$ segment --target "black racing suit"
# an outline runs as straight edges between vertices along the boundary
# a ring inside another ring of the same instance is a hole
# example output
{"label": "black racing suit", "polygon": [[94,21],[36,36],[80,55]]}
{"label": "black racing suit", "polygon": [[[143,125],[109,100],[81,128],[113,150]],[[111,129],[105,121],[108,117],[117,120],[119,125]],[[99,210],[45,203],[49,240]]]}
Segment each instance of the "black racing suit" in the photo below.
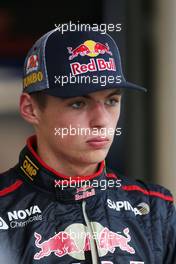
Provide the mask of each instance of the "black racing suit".
{"label": "black racing suit", "polygon": [[105,162],[101,162],[96,173],[88,176],[71,178],[60,174],[49,167],[38,157],[35,151],[36,145],[36,139],[34,135],[28,141],[27,145],[20,153],[19,162],[15,167],[0,175],[0,264],[29,264],[33,263],[40,264],[80,264],[86,263],[116,264],[176,264],[176,214],[172,196],[169,191],[160,186],[130,180],[106,169]]}

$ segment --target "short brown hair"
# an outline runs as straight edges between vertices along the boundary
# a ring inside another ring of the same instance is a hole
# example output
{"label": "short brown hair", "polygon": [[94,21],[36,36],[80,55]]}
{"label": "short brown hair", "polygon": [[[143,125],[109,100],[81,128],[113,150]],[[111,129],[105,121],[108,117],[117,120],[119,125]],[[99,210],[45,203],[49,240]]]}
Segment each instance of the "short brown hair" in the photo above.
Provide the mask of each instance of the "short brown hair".
{"label": "short brown hair", "polygon": [[44,110],[46,108],[47,102],[47,98],[48,96],[43,92],[45,91],[38,91],[36,92],[30,94],[30,95],[33,99],[38,105],[41,110]]}

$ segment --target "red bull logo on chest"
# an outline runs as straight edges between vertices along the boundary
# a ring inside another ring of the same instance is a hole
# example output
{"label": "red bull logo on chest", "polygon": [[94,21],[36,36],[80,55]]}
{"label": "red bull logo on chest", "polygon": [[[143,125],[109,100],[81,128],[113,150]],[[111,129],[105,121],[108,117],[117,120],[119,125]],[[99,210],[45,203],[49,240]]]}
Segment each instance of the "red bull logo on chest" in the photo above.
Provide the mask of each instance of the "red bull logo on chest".
{"label": "red bull logo on chest", "polygon": [[123,251],[125,251],[131,254],[134,254],[135,252],[134,248],[129,245],[130,240],[131,242],[131,237],[129,234],[129,228],[125,228],[123,231],[123,234],[119,234],[115,232],[111,231],[107,228],[106,227],[101,231],[99,239],[99,248],[101,249],[105,249],[111,252],[112,253],[114,253],[116,247],[118,247]]}
{"label": "red bull logo on chest", "polygon": [[122,230],[122,232],[118,233],[111,231],[108,227],[103,227],[100,223],[96,222],[91,222],[92,229],[93,233],[93,238],[90,234],[88,228],[84,225],[80,223],[71,224],[63,231],[57,233],[51,237],[45,240],[44,241],[42,235],[36,232],[34,234],[36,247],[40,249],[39,251],[35,253],[34,258],[35,260],[39,260],[43,258],[48,257],[53,254],[57,257],[61,258],[66,255],[68,255],[78,260],[85,260],[85,251],[91,251],[91,240],[94,240],[94,243],[96,243],[99,257],[106,256],[109,251],[112,255],[115,252],[116,248],[121,251],[123,251],[129,254],[135,254],[135,249],[129,244],[131,240],[131,236],[129,233],[129,228],[127,227]]}
{"label": "red bull logo on chest", "polygon": [[39,252],[34,255],[34,259],[37,260],[48,256],[52,253],[54,253],[57,257],[61,257],[72,252],[77,252],[81,251],[79,249],[72,238],[68,234],[64,232],[60,232],[47,240],[41,243],[40,242],[42,238],[43,237],[39,234],[35,232],[34,235],[36,239],[35,244],[37,247],[41,249],[40,252]]}

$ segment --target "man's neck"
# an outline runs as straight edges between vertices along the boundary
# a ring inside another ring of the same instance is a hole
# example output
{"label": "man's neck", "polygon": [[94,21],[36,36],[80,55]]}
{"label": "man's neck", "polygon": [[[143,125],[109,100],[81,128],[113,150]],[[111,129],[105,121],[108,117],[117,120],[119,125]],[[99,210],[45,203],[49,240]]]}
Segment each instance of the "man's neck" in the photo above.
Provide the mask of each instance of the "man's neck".
{"label": "man's neck", "polygon": [[64,159],[59,155],[56,156],[45,144],[40,144],[39,141],[37,147],[36,151],[40,158],[49,166],[53,169],[61,174],[68,176],[85,176],[90,175],[94,173],[98,170],[98,165],[100,164],[90,164],[84,163],[80,164],[80,163],[73,162],[70,160]]}

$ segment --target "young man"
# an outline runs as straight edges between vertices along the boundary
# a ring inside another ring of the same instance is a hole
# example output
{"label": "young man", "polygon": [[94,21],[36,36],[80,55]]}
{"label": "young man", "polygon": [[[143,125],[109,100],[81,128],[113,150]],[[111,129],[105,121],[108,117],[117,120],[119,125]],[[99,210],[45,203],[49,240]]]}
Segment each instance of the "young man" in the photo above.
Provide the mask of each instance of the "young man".
{"label": "young man", "polygon": [[130,180],[113,172],[106,168],[105,159],[116,133],[116,127],[120,114],[121,97],[123,89],[145,89],[126,81],[122,73],[120,55],[117,46],[111,37],[97,32],[68,32],[63,35],[57,29],[49,32],[36,42],[29,52],[25,61],[24,70],[23,92],[20,99],[20,111],[23,118],[34,126],[36,134],[27,140],[27,144],[21,152],[18,164],[0,176],[0,263],[20,264],[43,263],[81,264],[85,263],[94,264],[152,264],[156,263],[171,264],[176,263],[176,215],[173,203],[173,198],[169,191],[160,186]]}

